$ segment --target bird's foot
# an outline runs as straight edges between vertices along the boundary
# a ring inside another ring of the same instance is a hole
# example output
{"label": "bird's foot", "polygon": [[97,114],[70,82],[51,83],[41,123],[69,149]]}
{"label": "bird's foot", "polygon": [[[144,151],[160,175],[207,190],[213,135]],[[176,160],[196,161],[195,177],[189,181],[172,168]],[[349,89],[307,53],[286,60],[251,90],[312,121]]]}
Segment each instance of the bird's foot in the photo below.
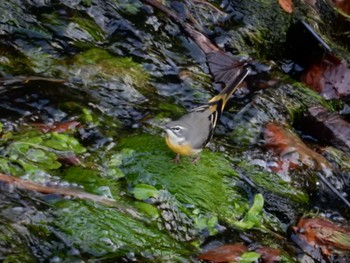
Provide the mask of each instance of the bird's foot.
{"label": "bird's foot", "polygon": [[200,159],[200,155],[196,156],[191,162],[194,164],[197,164]]}
{"label": "bird's foot", "polygon": [[180,154],[176,154],[176,157],[171,161],[177,164],[181,163]]}

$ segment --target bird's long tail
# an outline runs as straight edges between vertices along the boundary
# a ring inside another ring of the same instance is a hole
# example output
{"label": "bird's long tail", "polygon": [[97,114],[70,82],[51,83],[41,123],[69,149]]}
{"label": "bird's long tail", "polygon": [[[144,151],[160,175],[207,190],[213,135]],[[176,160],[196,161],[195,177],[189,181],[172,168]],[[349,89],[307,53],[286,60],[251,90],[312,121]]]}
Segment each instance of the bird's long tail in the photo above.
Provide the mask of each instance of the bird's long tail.
{"label": "bird's long tail", "polygon": [[218,110],[222,112],[227,102],[231,96],[237,89],[249,73],[251,71],[247,68],[248,69],[242,69],[242,70],[236,78],[227,86],[217,95],[210,100],[209,100],[208,104],[213,106],[212,111]]}

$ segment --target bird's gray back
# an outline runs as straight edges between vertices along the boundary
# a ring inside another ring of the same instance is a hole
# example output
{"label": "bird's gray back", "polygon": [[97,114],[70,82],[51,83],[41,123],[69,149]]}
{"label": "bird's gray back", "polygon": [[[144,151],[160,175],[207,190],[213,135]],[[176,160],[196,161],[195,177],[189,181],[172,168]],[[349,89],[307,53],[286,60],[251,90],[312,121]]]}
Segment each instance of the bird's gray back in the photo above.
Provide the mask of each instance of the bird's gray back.
{"label": "bird's gray back", "polygon": [[208,109],[200,112],[194,111],[189,113],[180,118],[178,121],[184,125],[188,129],[186,133],[186,141],[190,141],[194,149],[200,149],[204,147],[207,142],[211,132],[212,126],[211,128],[210,115],[213,113]]}

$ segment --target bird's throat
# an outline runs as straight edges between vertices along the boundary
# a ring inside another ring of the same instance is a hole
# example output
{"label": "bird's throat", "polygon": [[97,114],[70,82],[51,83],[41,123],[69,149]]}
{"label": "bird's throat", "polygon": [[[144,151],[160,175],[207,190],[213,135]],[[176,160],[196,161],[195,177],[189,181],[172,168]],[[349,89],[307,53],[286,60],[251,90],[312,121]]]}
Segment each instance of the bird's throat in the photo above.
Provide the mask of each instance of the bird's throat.
{"label": "bird's throat", "polygon": [[167,134],[166,137],[166,142],[169,148],[174,152],[178,154],[183,155],[189,156],[194,154],[193,148],[188,144],[183,144],[181,145],[176,142],[173,142]]}

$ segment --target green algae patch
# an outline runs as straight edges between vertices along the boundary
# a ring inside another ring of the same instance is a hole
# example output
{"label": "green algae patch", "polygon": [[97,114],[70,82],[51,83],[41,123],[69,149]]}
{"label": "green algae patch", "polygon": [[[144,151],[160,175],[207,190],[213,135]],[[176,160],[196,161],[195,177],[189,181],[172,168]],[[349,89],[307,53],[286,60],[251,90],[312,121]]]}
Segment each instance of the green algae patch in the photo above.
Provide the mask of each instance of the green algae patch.
{"label": "green algae patch", "polygon": [[77,24],[79,29],[81,30],[85,30],[93,39],[93,42],[99,42],[104,40],[105,38],[105,34],[101,28],[97,25],[95,21],[90,18],[91,17],[85,16],[83,17],[79,15],[76,15],[72,20],[72,22]]}
{"label": "green algae patch", "polygon": [[76,67],[86,67],[85,71],[88,71],[89,67],[94,67],[91,70],[95,76],[95,77],[110,78],[116,77],[121,78],[138,86],[142,86],[149,80],[149,76],[147,72],[143,69],[141,65],[135,62],[129,57],[116,57],[111,54],[107,51],[102,49],[94,48],[75,56],[73,60]]}
{"label": "green algae patch", "polygon": [[[217,235],[221,223],[241,231],[257,230],[265,233],[271,231],[279,231],[284,227],[274,215],[267,213],[264,209],[264,197],[260,194],[253,195],[242,183],[242,179],[235,170],[231,158],[222,153],[214,152],[204,149],[197,164],[192,164],[192,157],[182,157],[179,164],[173,162],[175,154],[170,151],[164,143],[164,139],[158,136],[142,134],[122,138],[118,146],[122,149],[132,149],[133,154],[123,160],[119,168],[123,171],[129,191],[129,195],[139,202],[143,201],[156,207],[158,212],[148,206],[142,208],[144,212],[157,219],[160,228],[169,233],[177,240],[184,241],[201,242],[202,238],[208,235]],[[281,184],[281,180],[275,183],[278,185],[277,195],[286,193],[281,189],[289,185]],[[238,167],[240,172],[244,167]],[[292,190],[285,190],[289,194]]]}
{"label": "green algae patch", "polygon": [[250,208],[243,218],[239,222],[235,222],[234,224],[236,228],[243,229],[250,229],[254,227],[260,227],[260,226],[262,219],[262,212],[264,204],[264,200],[262,195],[260,194],[259,194],[255,196],[253,205]]}
{"label": "green algae patch", "polygon": [[265,190],[283,197],[287,198],[293,202],[303,204],[309,203],[309,198],[306,192],[301,189],[294,186],[289,182],[282,180],[280,176],[274,173],[266,171],[263,171],[256,166],[250,164],[245,161],[241,161],[236,164],[242,172],[248,175],[250,180],[251,180],[259,187]]}
{"label": "green algae patch", "polygon": [[36,130],[32,130],[17,134],[8,133],[3,135],[2,139],[3,147],[3,154],[0,160],[0,171],[12,175],[25,176],[35,181],[40,181],[45,179],[44,175],[54,171],[61,167],[61,163],[60,160],[72,157],[76,155],[84,153],[86,150],[78,141],[78,140],[69,134],[61,134],[54,132],[43,134]]}
{"label": "green algae patch", "polygon": [[0,228],[0,243],[7,249],[2,250],[0,258],[1,258],[1,262],[8,263],[26,262],[31,263],[37,262],[37,260],[31,255],[29,247],[25,244],[23,244],[23,233],[20,233],[22,229],[18,228],[18,229],[12,227],[6,224],[2,221]]}
{"label": "green algae patch", "polygon": [[144,262],[184,262],[184,257],[189,257],[193,252],[194,247],[184,243],[180,243],[166,233],[158,230],[157,227],[119,212],[113,208],[109,208],[80,201],[61,201],[55,204],[55,215],[56,219],[53,223],[56,228],[60,229],[61,233],[65,240],[79,248],[81,252],[93,255],[97,258],[105,260],[118,260],[118,258],[125,257],[131,260],[135,260],[141,256]]}
{"label": "green algae patch", "polygon": [[[143,258],[143,262],[185,262],[194,252],[197,247],[190,242],[179,242],[178,236],[157,225],[159,216],[157,208],[147,203],[136,201],[125,194],[125,186],[123,172],[118,168],[124,160],[133,156],[134,150],[124,149],[119,152],[108,154],[101,164],[91,165],[86,159],[74,165],[65,165],[61,163],[61,159],[80,156],[87,151],[70,132],[60,133],[53,132],[43,133],[32,129],[17,134],[3,133],[3,156],[0,161],[0,169],[4,172],[37,182],[44,183],[63,183],[58,189],[68,185],[72,194],[75,190],[115,199],[115,206],[111,207],[95,202],[71,198],[64,199],[56,196],[47,196],[45,209],[54,217],[39,223],[31,221],[25,226],[38,235],[36,243],[44,246],[45,242],[57,234],[81,253],[90,255],[96,259],[117,261],[121,258],[127,258],[131,260]],[[158,190],[149,186],[140,184],[134,187],[135,198],[141,200],[157,196]],[[69,261],[73,261],[74,255],[59,255]],[[19,242],[18,251],[21,246],[25,247],[26,240]],[[120,174],[111,173],[110,169],[118,170]],[[162,197],[165,201],[167,193],[163,192]],[[10,256],[6,262],[11,262]],[[191,240],[196,239],[193,234]],[[26,261],[31,262],[29,257]],[[57,255],[61,252],[57,251]]]}
{"label": "green algae patch", "polygon": [[235,187],[236,173],[228,162],[223,154],[212,152],[205,150],[201,153],[201,158],[197,164],[193,164],[191,157],[183,157],[180,164],[177,164],[172,161],[175,155],[166,146],[162,137],[143,134],[121,139],[119,146],[122,149],[129,148],[134,150],[134,154],[123,161],[121,168],[125,174],[125,178],[130,187],[138,189],[143,185],[150,185],[149,190],[153,193],[154,189],[166,191],[174,197],[181,207],[191,207],[191,211],[197,209],[202,213],[211,213],[214,215],[218,215],[221,220],[226,221],[225,218],[240,218],[248,207],[246,198],[240,193],[240,189]]}
{"label": "green algae patch", "polygon": [[120,188],[120,184],[118,181],[103,177],[100,176],[100,172],[98,170],[94,170],[87,168],[79,166],[72,166],[65,170],[61,175],[61,179],[70,182],[74,183],[78,183],[79,185],[84,187],[84,191],[106,197],[108,198],[119,199],[121,189]]}

